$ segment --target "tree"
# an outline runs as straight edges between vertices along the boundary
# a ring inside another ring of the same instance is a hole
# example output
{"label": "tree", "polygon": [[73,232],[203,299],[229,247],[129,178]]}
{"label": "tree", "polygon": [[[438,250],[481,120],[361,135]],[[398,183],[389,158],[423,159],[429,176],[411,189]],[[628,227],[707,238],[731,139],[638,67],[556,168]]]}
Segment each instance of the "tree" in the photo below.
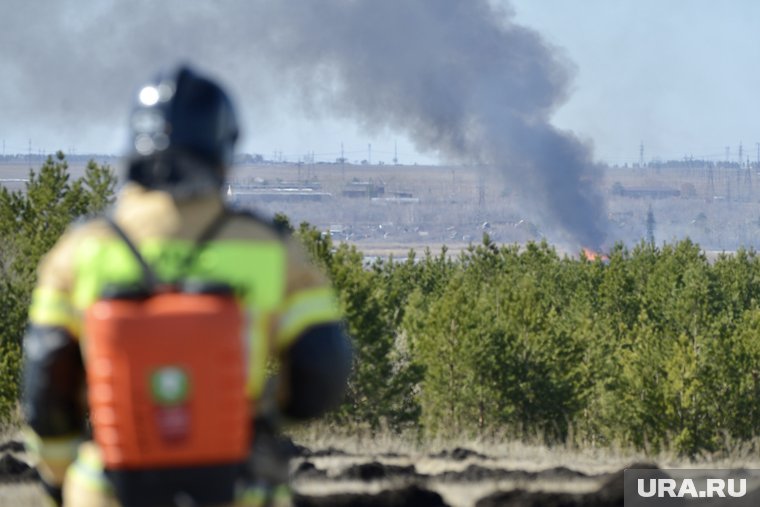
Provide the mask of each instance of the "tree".
{"label": "tree", "polygon": [[651,245],[655,245],[655,226],[656,224],[651,204],[648,209],[646,221],[647,235],[647,240]]}
{"label": "tree", "polygon": [[90,160],[87,165],[83,183],[87,190],[87,214],[93,216],[101,213],[107,209],[114,201],[114,194],[117,180],[111,167],[107,165],[98,165],[94,160]]}
{"label": "tree", "polygon": [[394,324],[396,310],[386,305],[388,287],[383,284],[382,269],[377,266],[373,269],[365,269],[363,256],[355,247],[344,244],[335,247],[329,235],[323,233],[303,222],[296,234],[314,260],[323,266],[337,291],[354,347],[355,363],[346,401],[334,417],[338,422],[363,423],[375,429],[384,423],[396,429],[417,419],[417,407],[411,391],[416,381],[414,365],[405,363],[402,358],[404,353],[397,347],[398,337]]}
{"label": "tree", "polygon": [[90,161],[83,177],[71,182],[67,162],[63,153],[59,152],[53,157],[49,156],[38,171],[31,171],[25,190],[12,192],[0,186],[0,237],[4,238],[0,246],[0,359],[0,422],[7,421],[14,409],[18,395],[18,384],[21,361],[20,344],[26,322],[31,293],[36,279],[36,268],[42,256],[52,247],[68,225],[76,218],[99,214],[112,202],[116,178],[110,167]]}

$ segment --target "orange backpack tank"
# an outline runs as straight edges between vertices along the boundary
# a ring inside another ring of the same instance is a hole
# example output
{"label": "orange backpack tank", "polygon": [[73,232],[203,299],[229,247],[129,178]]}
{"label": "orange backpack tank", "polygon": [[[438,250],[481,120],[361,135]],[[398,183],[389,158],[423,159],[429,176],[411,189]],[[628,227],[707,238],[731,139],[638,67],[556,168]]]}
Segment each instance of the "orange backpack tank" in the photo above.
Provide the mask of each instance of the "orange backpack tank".
{"label": "orange backpack tank", "polygon": [[127,243],[143,269],[145,281],[138,291],[133,287],[113,287],[88,309],[85,316],[88,399],[94,438],[101,450],[107,473],[123,505],[174,504],[177,494],[189,495],[197,505],[228,502],[232,500],[239,465],[245,461],[249,450],[251,421],[250,404],[245,393],[244,320],[238,303],[228,287],[211,283],[179,283],[160,290],[150,269],[123,232],[111,222],[112,226]]}

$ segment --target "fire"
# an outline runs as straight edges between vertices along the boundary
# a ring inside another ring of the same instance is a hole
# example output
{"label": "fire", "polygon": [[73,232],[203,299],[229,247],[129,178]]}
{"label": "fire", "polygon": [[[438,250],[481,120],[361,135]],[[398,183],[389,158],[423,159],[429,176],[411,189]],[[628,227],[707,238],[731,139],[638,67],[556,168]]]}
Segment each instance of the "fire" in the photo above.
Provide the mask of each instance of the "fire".
{"label": "fire", "polygon": [[608,264],[610,262],[609,258],[605,253],[597,252],[589,248],[584,247],[582,250],[584,256],[587,261],[593,262],[599,260],[604,264]]}

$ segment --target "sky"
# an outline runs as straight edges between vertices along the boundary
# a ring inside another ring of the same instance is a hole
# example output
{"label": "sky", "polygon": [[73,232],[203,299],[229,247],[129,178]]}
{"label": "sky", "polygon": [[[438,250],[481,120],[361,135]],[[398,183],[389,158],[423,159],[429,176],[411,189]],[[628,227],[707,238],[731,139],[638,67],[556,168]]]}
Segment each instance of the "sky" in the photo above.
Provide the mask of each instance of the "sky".
{"label": "sky", "polygon": [[644,145],[645,159],[678,159],[689,156],[723,160],[727,146],[731,160],[738,160],[739,144],[743,143],[743,155],[756,162],[760,137],[760,3],[750,0],[711,1],[707,0],[618,0],[614,1],[588,0],[573,2],[558,0],[515,0],[516,21],[534,27],[551,43],[562,48],[576,68],[571,97],[552,119],[554,123],[593,140],[597,157],[611,163],[638,162],[640,142]]}
{"label": "sky", "polygon": [[[268,11],[252,12],[250,23],[233,22],[206,10],[225,5],[225,0],[192,3],[103,0],[77,0],[45,1],[7,0],[0,26],[0,136],[7,154],[33,152],[61,150],[82,153],[123,153],[127,147],[128,116],[134,91],[158,69],[179,60],[189,61],[219,77],[234,97],[242,116],[243,136],[239,150],[296,161],[313,152],[316,160],[335,160],[343,147],[348,160],[392,161],[396,149],[401,163],[446,162],[450,154],[418,139],[392,122],[369,122],[338,102],[302,100],[305,92],[292,84],[303,77],[285,70],[282,62],[273,66],[258,54],[256,31],[265,29]],[[587,0],[572,2],[565,0],[494,0],[509,23],[532,28],[554,50],[567,74],[567,87],[548,112],[552,125],[573,134],[591,146],[594,160],[614,164],[637,163],[641,142],[645,159],[680,159],[686,156],[723,160],[728,146],[730,159],[737,161],[741,142],[745,159],[757,160],[760,132],[760,1],[668,0]],[[191,21],[209,19],[209,25],[195,31]],[[393,72],[394,61],[376,62]],[[278,13],[285,22],[292,13]]]}

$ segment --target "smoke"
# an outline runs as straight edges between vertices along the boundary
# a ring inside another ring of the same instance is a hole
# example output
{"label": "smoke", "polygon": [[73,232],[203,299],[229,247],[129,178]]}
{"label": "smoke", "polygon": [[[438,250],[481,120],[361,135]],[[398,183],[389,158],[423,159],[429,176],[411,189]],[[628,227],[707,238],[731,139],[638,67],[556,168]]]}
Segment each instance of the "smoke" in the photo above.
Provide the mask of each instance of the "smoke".
{"label": "smoke", "polygon": [[69,0],[49,3],[44,10],[25,0],[11,0],[6,8],[15,18],[1,23],[0,47],[8,48],[8,76],[2,88],[5,99],[0,105],[12,115],[28,114],[29,107],[46,112],[54,126],[75,111],[80,125],[124,119],[124,100],[148,70],[184,58],[223,77],[248,102],[286,91],[298,96],[301,105],[313,112],[351,119],[369,132],[387,129],[406,134],[419,150],[437,154],[443,159],[483,165],[503,173],[506,183],[547,226],[563,230],[573,242],[598,247],[604,239],[606,214],[602,198],[594,185],[598,172],[589,145],[551,125],[551,116],[567,97],[572,67],[534,31],[515,24],[510,10],[482,0],[248,0],[222,0],[192,4],[178,0],[87,1]]}
{"label": "smoke", "polygon": [[568,232],[576,242],[598,247],[604,238],[604,204],[593,184],[597,172],[589,148],[571,134],[557,130],[550,123],[551,114],[567,98],[569,68],[537,33],[511,22],[509,12],[496,12],[486,0],[390,0],[381,2],[331,0],[297,5],[281,1],[269,10],[268,28],[262,27],[264,53],[278,70],[298,82],[309,98],[323,107],[362,122],[369,129],[389,128],[404,131],[420,149],[437,151],[445,158],[497,167],[530,205],[543,214],[545,222]]}

